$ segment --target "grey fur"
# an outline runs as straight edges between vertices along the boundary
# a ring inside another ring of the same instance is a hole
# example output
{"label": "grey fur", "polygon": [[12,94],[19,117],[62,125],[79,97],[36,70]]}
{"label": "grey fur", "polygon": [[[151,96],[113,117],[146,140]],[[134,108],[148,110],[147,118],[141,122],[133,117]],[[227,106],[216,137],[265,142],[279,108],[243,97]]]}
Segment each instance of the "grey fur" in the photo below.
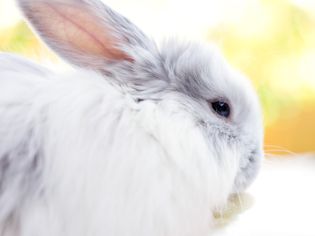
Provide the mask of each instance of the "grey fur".
{"label": "grey fur", "polygon": [[[0,222],[8,220],[22,208],[25,201],[35,194],[39,193],[40,189],[40,173],[42,169],[43,154],[41,153],[40,146],[40,140],[37,140],[38,135],[35,134],[37,125],[30,123],[25,127],[25,123],[20,119],[27,119],[27,117],[16,116],[16,120],[5,120],[6,113],[10,113],[11,107],[6,107],[2,108],[0,103],[0,114],[1,118],[0,135],[0,217]],[[9,125],[15,124],[16,127],[15,132],[19,132],[19,135],[7,133],[5,122]],[[12,196],[16,196],[16,200],[12,200]],[[16,104],[12,104],[12,106],[19,106]],[[8,117],[13,118],[10,114]],[[16,138],[18,135],[19,139]]]}

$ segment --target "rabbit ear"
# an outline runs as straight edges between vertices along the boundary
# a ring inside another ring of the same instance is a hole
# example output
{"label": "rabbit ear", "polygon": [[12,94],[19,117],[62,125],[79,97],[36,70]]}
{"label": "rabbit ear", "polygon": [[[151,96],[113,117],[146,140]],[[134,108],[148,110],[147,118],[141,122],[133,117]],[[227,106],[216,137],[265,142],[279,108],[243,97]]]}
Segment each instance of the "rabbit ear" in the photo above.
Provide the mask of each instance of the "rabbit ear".
{"label": "rabbit ear", "polygon": [[94,69],[99,69],[104,66],[104,62],[110,62],[133,61],[132,55],[132,48],[137,47],[142,47],[147,48],[150,40],[135,26],[125,18],[114,12],[98,0],[17,0],[26,17],[34,28],[49,46],[67,60],[76,65]]}

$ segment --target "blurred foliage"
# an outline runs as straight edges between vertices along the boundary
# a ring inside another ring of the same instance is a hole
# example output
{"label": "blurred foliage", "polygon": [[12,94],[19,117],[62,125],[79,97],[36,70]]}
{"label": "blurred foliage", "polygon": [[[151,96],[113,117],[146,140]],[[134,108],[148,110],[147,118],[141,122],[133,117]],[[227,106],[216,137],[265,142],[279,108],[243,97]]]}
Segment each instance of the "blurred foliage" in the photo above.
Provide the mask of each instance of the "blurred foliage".
{"label": "blurred foliage", "polygon": [[23,22],[19,22],[18,24],[13,27],[2,29],[0,29],[0,51],[9,52],[13,52],[19,54],[25,55],[36,60],[41,60],[44,58],[48,58],[49,60],[56,61],[57,57],[51,53],[49,49],[39,41],[37,37],[35,36],[27,25],[27,24]]}
{"label": "blurred foliage", "polygon": [[[209,30],[208,39],[214,41],[221,47],[230,61],[252,79],[261,99],[264,110],[266,129],[266,151],[276,153],[280,150],[288,150],[296,152],[315,152],[315,140],[313,136],[315,132],[315,25],[315,9],[301,8],[287,0],[260,0],[255,7],[251,6],[237,21],[219,24],[216,28]],[[5,29],[0,29],[0,50],[20,53],[39,60],[47,57],[51,60],[56,61],[56,57],[49,52],[34,36],[25,23],[19,23],[15,26]]]}
{"label": "blurred foliage", "polygon": [[39,50],[39,45],[38,41],[34,36],[28,26],[23,22],[24,23],[20,23],[14,27],[2,30],[1,34],[0,35],[0,48],[2,51],[6,51],[15,52],[27,55],[32,55],[35,51]]}

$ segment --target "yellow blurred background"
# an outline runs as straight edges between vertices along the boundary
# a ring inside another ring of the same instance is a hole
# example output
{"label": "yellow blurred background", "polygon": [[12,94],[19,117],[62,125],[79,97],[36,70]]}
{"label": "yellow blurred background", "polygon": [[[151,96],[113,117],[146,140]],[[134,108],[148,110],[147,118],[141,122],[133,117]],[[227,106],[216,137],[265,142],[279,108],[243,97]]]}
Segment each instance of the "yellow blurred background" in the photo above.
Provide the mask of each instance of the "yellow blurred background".
{"label": "yellow blurred background", "polygon": [[[315,152],[315,140],[313,136],[315,130],[315,0],[182,0],[105,0],[104,2],[129,18],[141,27],[146,32],[156,38],[161,39],[167,36],[179,35],[179,38],[205,40],[215,43],[220,47],[229,61],[251,78],[259,94],[263,106],[266,130],[265,135],[265,148],[267,153],[278,154],[285,154]],[[22,20],[13,0],[0,0],[0,51],[5,51],[18,53],[42,62],[49,62],[57,63],[58,59],[38,41]]]}

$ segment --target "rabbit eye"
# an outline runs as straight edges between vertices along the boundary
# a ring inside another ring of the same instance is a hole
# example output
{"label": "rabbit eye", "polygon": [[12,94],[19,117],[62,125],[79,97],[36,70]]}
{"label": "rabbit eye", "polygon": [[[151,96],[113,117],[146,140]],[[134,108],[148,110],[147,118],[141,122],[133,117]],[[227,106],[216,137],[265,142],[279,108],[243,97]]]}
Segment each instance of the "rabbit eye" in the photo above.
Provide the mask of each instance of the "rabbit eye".
{"label": "rabbit eye", "polygon": [[230,107],[228,103],[221,101],[216,101],[211,103],[212,109],[220,116],[227,118],[230,116]]}

